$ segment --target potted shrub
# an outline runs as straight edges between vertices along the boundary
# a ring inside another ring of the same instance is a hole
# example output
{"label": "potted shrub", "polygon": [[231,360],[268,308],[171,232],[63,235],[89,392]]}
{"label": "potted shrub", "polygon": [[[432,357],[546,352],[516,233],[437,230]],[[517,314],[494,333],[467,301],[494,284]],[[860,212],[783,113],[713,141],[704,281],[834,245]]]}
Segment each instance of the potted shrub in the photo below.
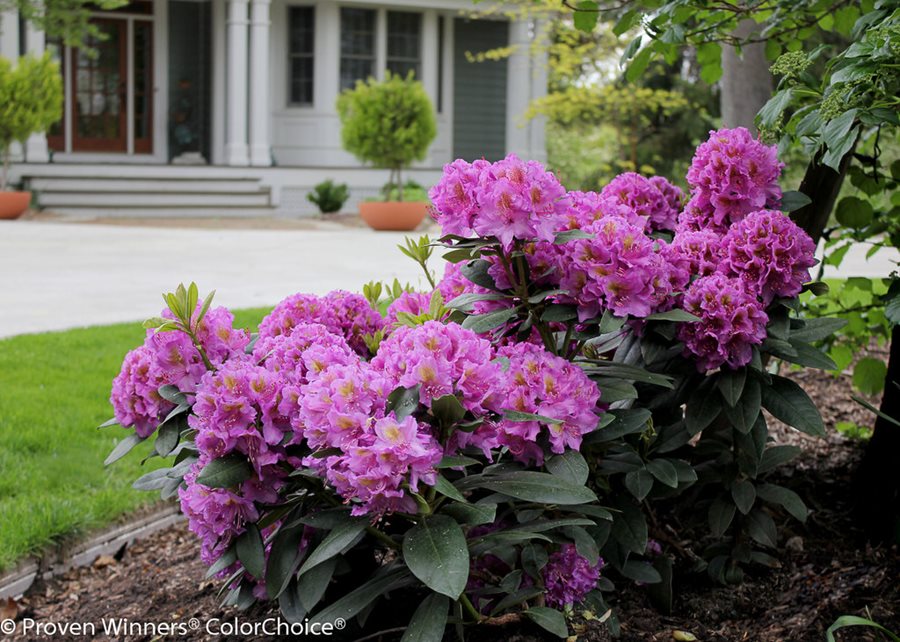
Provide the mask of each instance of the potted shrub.
{"label": "potted shrub", "polygon": [[349,198],[349,192],[347,184],[335,184],[332,180],[328,179],[316,185],[311,192],[307,194],[307,199],[312,203],[316,205],[322,214],[331,214],[339,212]]}
{"label": "potted shrub", "polygon": [[0,148],[3,154],[3,166],[0,175],[0,218],[16,218],[26,210],[30,202],[31,193],[26,191],[7,191],[11,148],[13,142],[18,141],[23,143],[33,134],[45,132],[62,116],[63,94],[61,76],[57,63],[46,53],[43,57],[23,56],[14,67],[8,59],[0,57]]}
{"label": "potted shrub", "polygon": [[338,99],[337,107],[342,123],[342,141],[344,148],[365,163],[390,170],[390,176],[384,191],[387,200],[360,203],[360,214],[367,224],[378,230],[412,230],[420,224],[427,211],[427,201],[405,201],[402,170],[414,161],[424,159],[430,144],[436,136],[436,124],[433,107],[421,83],[414,80],[411,74],[405,78],[388,73],[385,80],[381,82],[370,78],[367,82],[359,81],[354,89],[343,92]]}

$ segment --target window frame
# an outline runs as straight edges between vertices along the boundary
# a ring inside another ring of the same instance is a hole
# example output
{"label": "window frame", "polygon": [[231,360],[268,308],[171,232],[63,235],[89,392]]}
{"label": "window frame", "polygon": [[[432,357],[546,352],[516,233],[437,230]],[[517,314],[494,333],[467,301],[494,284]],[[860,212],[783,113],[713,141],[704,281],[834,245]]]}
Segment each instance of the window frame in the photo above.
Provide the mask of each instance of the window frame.
{"label": "window frame", "polygon": [[[381,21],[378,16],[382,9],[352,5],[341,5],[339,9],[338,28],[338,88],[341,92],[347,89],[352,89],[359,80],[366,80],[366,78],[355,78],[351,85],[345,87],[343,81],[344,60],[357,61],[370,61],[372,71],[367,77],[381,78],[384,71],[379,69],[379,50],[381,42],[379,31]],[[359,54],[345,54],[343,46],[345,20],[344,11],[355,11],[367,13],[372,16],[372,27],[371,31],[372,41],[371,54],[367,55]]]}
{"label": "window frame", "polygon": [[[307,109],[315,107],[316,89],[316,27],[317,13],[315,4],[309,4],[291,3],[286,6],[287,13],[286,20],[286,47],[287,58],[286,73],[287,77],[286,88],[286,104],[288,108]],[[293,74],[294,66],[294,59],[307,59],[311,61],[311,82],[310,100],[306,102],[295,101],[293,94],[294,78]],[[308,11],[310,15],[310,44],[308,53],[296,53],[292,50],[293,16],[296,10]]]}

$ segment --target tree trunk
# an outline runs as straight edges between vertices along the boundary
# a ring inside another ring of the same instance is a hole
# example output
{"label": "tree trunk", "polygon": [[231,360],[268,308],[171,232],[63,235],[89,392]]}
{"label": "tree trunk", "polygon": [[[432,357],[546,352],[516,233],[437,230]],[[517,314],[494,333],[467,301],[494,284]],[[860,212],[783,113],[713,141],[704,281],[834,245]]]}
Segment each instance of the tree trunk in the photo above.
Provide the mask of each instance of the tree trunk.
{"label": "tree trunk", "polygon": [[[869,537],[900,544],[900,471],[900,426],[879,416],[875,422],[873,435],[866,448],[863,459],[855,475],[853,492],[858,516]],[[880,409],[883,414],[900,421],[900,341],[900,326],[893,327],[887,375]]]}
{"label": "tree trunk", "polygon": [[[766,60],[764,43],[742,45],[740,55],[735,48],[729,45],[723,45],[720,103],[723,127],[744,127],[755,133],[754,119],[759,111],[772,95],[773,83],[769,69],[770,63]],[[739,24],[733,35],[740,39],[749,38],[760,26],[749,18]]]}
{"label": "tree trunk", "polygon": [[814,242],[818,243],[821,238],[842,186],[847,171],[853,155],[855,147],[842,157],[838,172],[820,163],[821,153],[811,161],[800,184],[799,191],[811,198],[812,202],[792,213],[791,218],[802,228],[807,232]]}

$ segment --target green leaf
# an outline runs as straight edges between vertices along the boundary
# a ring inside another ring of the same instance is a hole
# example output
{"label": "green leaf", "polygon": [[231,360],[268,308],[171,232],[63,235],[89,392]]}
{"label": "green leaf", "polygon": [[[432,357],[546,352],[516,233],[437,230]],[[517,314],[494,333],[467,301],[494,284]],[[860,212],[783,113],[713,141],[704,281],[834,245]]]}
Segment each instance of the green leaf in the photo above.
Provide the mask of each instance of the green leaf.
{"label": "green leaf", "polygon": [[574,505],[593,502],[597,500],[596,494],[585,486],[573,484],[551,474],[529,471],[521,471],[487,478],[481,483],[482,487],[522,500],[551,504]]}
{"label": "green leaf", "polygon": [[678,473],[674,465],[665,459],[654,459],[647,463],[647,470],[659,481],[665,485],[673,488],[677,488],[679,482]]}
{"label": "green leaf", "polygon": [[275,536],[269,554],[265,576],[267,592],[271,600],[277,599],[286,589],[293,576],[294,571],[299,563],[301,554],[300,543],[303,536],[304,526],[300,524],[292,527],[281,528]]}
{"label": "green leaf", "polygon": [[782,506],[786,511],[799,521],[804,522],[808,515],[808,510],[801,498],[794,491],[778,485],[772,484],[763,484],[757,488],[757,493],[759,497],[765,501]]}
{"label": "green leaf", "polygon": [[710,506],[708,514],[708,519],[711,533],[715,537],[722,537],[727,530],[733,520],[736,510],[736,506],[731,502],[725,500],[720,497],[714,500]]}
{"label": "green leaf", "polygon": [[842,628],[857,626],[867,626],[878,630],[885,634],[894,642],[900,642],[900,637],[884,627],[868,619],[851,615],[845,615],[840,617],[826,630],[827,642],[835,642],[834,632]]}
{"label": "green leaf", "polygon": [[185,403],[187,399],[184,393],[180,392],[176,386],[169,384],[158,387],[158,394],[165,400],[178,405]]}
{"label": "green leaf", "polygon": [[466,467],[480,464],[479,460],[464,456],[444,456],[435,468],[439,469],[448,468]]}
{"label": "green leaf", "polygon": [[297,580],[292,580],[284,592],[278,598],[279,609],[283,617],[290,623],[302,623],[309,610],[303,606]]}
{"label": "green leaf", "polygon": [[792,100],[794,92],[792,88],[786,88],[776,92],[765,104],[760,110],[757,115],[756,120],[759,125],[764,128],[771,128],[779,119],[781,115]]}
{"label": "green leaf", "polygon": [[613,507],[621,512],[615,516],[609,538],[619,543],[623,548],[641,556],[645,553],[648,537],[647,523],[641,508],[630,501],[623,498],[613,501]]}
{"label": "green leaf", "polygon": [[539,607],[532,607],[524,611],[524,615],[536,624],[552,634],[560,638],[567,638],[569,633],[565,617],[561,612],[551,608],[537,606]]}
{"label": "green leaf", "polygon": [[685,413],[685,424],[688,431],[691,435],[697,434],[708,426],[718,417],[722,410],[722,404],[720,396],[712,391],[699,388],[691,395],[687,403]]}
{"label": "green leaf", "polygon": [[196,482],[211,488],[229,488],[237,485],[250,478],[253,472],[252,468],[244,456],[236,454],[229,454],[224,457],[212,460],[204,467],[196,478]]}
{"label": "green leaf", "polygon": [[463,503],[467,503],[466,499],[458,489],[442,475],[438,474],[434,486],[435,490],[441,494],[449,498]]}
{"label": "green leaf", "polygon": [[820,319],[804,319],[804,323],[803,327],[791,330],[791,340],[811,342],[826,339],[846,325],[848,320],[825,317]]}
{"label": "green leaf", "polygon": [[570,483],[581,486],[586,485],[589,474],[589,467],[586,461],[579,451],[569,449],[562,454],[551,457],[546,463],[547,470],[551,473]]}
{"label": "green leaf", "polygon": [[790,342],[796,352],[797,356],[792,358],[791,362],[802,366],[827,370],[834,370],[838,367],[833,360],[819,348],[807,343],[798,341],[792,337]]}
{"label": "green leaf", "polygon": [[883,390],[887,373],[887,365],[881,360],[870,357],[866,357],[859,360],[854,368],[852,380],[854,386],[864,394],[875,395],[879,393]]}
{"label": "green leaf", "polygon": [[431,594],[423,600],[414,613],[400,642],[441,642],[443,639],[448,617],[450,602],[446,596],[437,594]]}
{"label": "green leaf", "polygon": [[240,535],[236,541],[236,550],[237,556],[241,563],[249,574],[258,579],[264,578],[266,563],[264,546],[260,532],[256,525],[251,523],[247,525],[245,532]]}
{"label": "green leaf", "polygon": [[800,209],[808,205],[812,202],[812,199],[804,193],[797,191],[789,191],[782,194],[781,207],[781,212],[789,213]]}
{"label": "green leaf", "polygon": [[872,221],[874,217],[874,211],[872,205],[867,201],[854,196],[848,196],[841,199],[835,210],[835,217],[839,223],[847,227],[858,229],[868,226]]}
{"label": "green leaf", "polygon": [[545,424],[558,425],[563,423],[563,421],[542,415],[531,413],[518,411],[510,409],[503,409],[501,412],[505,419],[514,422],[526,422],[537,421]]}
{"label": "green leaf", "polygon": [[409,584],[411,579],[406,569],[396,569],[385,573],[376,573],[375,576],[332,604],[317,613],[311,622],[315,623],[334,622],[339,618],[348,621],[359,613],[375,600],[385,595],[391,591]]}
{"label": "green leaf", "polygon": [[298,590],[300,602],[307,611],[311,611],[320,601],[324,595],[331,581],[338,561],[338,557],[333,557],[317,565],[301,576],[298,581]]}
{"label": "green leaf", "polygon": [[756,499],[756,489],[750,480],[741,480],[733,483],[731,487],[731,494],[734,501],[735,505],[740,512],[745,515],[749,513]]}
{"label": "green leaf", "polygon": [[100,429],[113,426],[117,426],[120,425],[118,421],[115,417],[112,418],[99,425],[97,428]]}
{"label": "green leaf", "polygon": [[467,583],[469,570],[469,554],[464,534],[458,523],[450,517],[439,515],[424,518],[408,531],[403,540],[402,550],[404,561],[412,573],[427,586],[434,591],[455,600],[459,598]]}
{"label": "green leaf", "polygon": [[457,522],[472,526],[484,524],[489,524],[495,522],[497,506],[496,504],[469,504],[451,503],[445,505],[441,508],[441,512],[449,515],[454,518]]}
{"label": "green leaf", "polygon": [[777,544],[777,530],[774,522],[768,513],[758,507],[748,515],[746,521],[746,525],[747,533],[757,542],[762,545],[774,548]]}
{"label": "green leaf", "polygon": [[729,408],[727,405],[723,407],[726,417],[733,427],[741,433],[746,434],[750,432],[760,412],[761,404],[761,387],[758,381],[754,378],[749,378],[744,387],[743,393],[734,408]]}
{"label": "green leaf", "polygon": [[127,454],[138,444],[145,440],[133,433],[120,440],[113,450],[104,461],[104,465],[108,466],[122,458]]}
{"label": "green leaf", "polygon": [[398,421],[402,420],[411,415],[418,409],[420,398],[419,386],[407,388],[401,386],[393,390],[388,397],[386,407],[386,413],[393,411]]}
{"label": "green leaf", "polygon": [[178,443],[180,435],[179,422],[165,422],[159,427],[156,440],[154,446],[155,450],[160,457],[168,457],[176,447]]}
{"label": "green leaf", "polygon": [[736,405],[740,398],[745,384],[747,372],[745,368],[737,370],[722,370],[717,377],[717,386],[727,404],[732,407]]}
{"label": "green leaf", "polygon": [[629,472],[625,475],[624,484],[631,494],[639,501],[643,501],[652,489],[654,482],[654,478],[648,470],[644,469],[640,469]]}
{"label": "green leaf", "polygon": [[434,415],[443,426],[450,426],[461,420],[465,414],[465,409],[455,395],[449,394],[432,400],[431,409]]}
{"label": "green leaf", "polygon": [[306,559],[298,571],[297,576],[301,577],[307,572],[316,566],[334,557],[353,543],[366,528],[367,523],[366,519],[350,519],[331,530],[317,547]]}
{"label": "green leaf", "polygon": [[700,320],[698,317],[682,309],[674,309],[663,312],[654,313],[644,317],[645,320],[652,321],[652,320],[661,321],[688,322],[696,322]]}
{"label": "green leaf", "polygon": [[621,573],[626,577],[635,581],[647,584],[653,584],[661,582],[662,579],[659,573],[648,561],[627,560],[621,569]]}
{"label": "green leaf", "polygon": [[813,403],[801,387],[792,381],[783,377],[773,375],[771,385],[762,387],[762,404],[771,414],[785,423],[809,435],[822,437],[826,434],[821,416]]}
{"label": "green leaf", "polygon": [[615,417],[613,421],[607,425],[590,434],[597,441],[603,442],[615,440],[625,435],[644,431],[647,427],[651,417],[651,412],[643,407],[636,409],[620,409],[609,411],[607,415]]}
{"label": "green leaf", "polygon": [[627,68],[625,72],[625,79],[630,83],[635,82],[644,72],[648,66],[651,58],[652,52],[651,48],[649,47],[643,49],[636,54]]}
{"label": "green leaf", "polygon": [[467,329],[479,334],[483,334],[503,325],[510,319],[516,315],[518,307],[506,308],[484,314],[469,316],[463,321],[462,326]]}
{"label": "green leaf", "polygon": [[563,322],[573,320],[577,318],[577,308],[571,305],[557,304],[551,304],[546,307],[541,315],[541,320],[547,322]]}
{"label": "green leaf", "polygon": [[800,453],[800,448],[796,446],[781,445],[771,447],[764,451],[758,469],[758,474],[770,472],[780,465],[789,461],[795,457]]}

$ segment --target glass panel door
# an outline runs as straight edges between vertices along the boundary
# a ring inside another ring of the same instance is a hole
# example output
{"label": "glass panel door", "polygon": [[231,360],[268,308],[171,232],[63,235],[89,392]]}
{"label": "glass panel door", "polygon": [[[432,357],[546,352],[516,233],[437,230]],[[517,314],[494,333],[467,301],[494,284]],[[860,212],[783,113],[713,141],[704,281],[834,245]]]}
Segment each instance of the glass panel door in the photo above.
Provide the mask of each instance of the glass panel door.
{"label": "glass panel door", "polygon": [[134,42],[133,46],[134,56],[133,68],[134,78],[134,102],[133,111],[134,133],[134,152],[139,153],[152,153],[152,129],[153,81],[152,68],[153,64],[152,47],[152,23],[147,21],[135,20],[133,24]]}
{"label": "glass panel door", "polygon": [[73,151],[100,151],[127,152],[127,20],[101,18],[93,21],[104,37],[91,37],[88,42],[90,47],[73,51],[72,97]]}

